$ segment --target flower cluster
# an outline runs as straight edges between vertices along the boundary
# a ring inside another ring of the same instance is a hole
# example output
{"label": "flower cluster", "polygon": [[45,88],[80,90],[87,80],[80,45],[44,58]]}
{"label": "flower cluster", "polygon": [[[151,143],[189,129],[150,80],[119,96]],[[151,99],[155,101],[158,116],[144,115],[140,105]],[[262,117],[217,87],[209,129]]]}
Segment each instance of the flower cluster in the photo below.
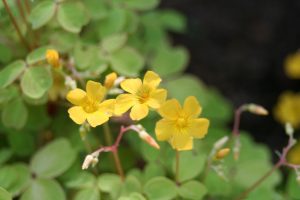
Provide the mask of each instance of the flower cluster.
{"label": "flower cluster", "polygon": [[202,118],[198,118],[201,113],[202,109],[195,97],[191,96],[187,97],[182,107],[176,99],[167,100],[167,90],[158,87],[162,79],[157,74],[151,71],[147,71],[143,79],[135,78],[124,79],[120,82],[120,86],[124,93],[120,94],[114,99],[106,99],[108,95],[109,90],[115,86],[118,78],[116,73],[112,73],[106,76],[104,86],[100,83],[92,81],[88,81],[86,85],[86,91],[77,88],[70,91],[67,95],[67,100],[74,105],[68,111],[70,117],[75,123],[80,124],[87,122],[93,127],[99,126],[106,122],[113,116],[118,117],[129,111],[129,115],[132,120],[137,121],[143,119],[149,114],[149,110],[157,111],[161,115],[162,119],[157,122],[155,130],[158,141],[168,141],[175,150],[189,150],[193,148],[193,138],[203,138],[207,132],[209,124],[209,120]]}

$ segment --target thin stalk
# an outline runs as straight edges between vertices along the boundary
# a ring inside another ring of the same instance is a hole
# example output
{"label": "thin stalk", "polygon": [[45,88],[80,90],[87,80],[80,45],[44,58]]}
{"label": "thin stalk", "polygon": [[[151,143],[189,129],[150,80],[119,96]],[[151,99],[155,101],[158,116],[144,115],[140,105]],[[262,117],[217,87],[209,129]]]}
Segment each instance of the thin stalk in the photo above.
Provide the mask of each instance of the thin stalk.
{"label": "thin stalk", "polygon": [[23,36],[17,23],[9,7],[9,5],[8,5],[6,0],[2,0],[3,3],[6,10],[10,17],[11,22],[12,20],[13,25],[16,30],[19,37],[22,43],[25,47],[26,48],[29,50],[31,50],[30,46],[29,45]]}
{"label": "thin stalk", "polygon": [[175,176],[175,180],[178,186],[180,184],[179,179],[179,174],[180,160],[180,154],[178,150],[176,150],[176,167]]}
{"label": "thin stalk", "polygon": [[[120,160],[118,153],[117,147],[112,150],[113,155],[113,159],[115,164],[116,169],[118,172],[122,180],[122,182],[125,178],[124,173]],[[104,132],[106,143],[108,146],[112,145],[112,140],[113,140],[109,125],[110,124],[106,123],[104,125]],[[121,131],[116,141],[116,144],[120,144],[119,143],[123,135],[123,132],[121,128]]]}
{"label": "thin stalk", "polygon": [[30,4],[28,0],[25,0],[25,7],[28,15],[30,12]]}
{"label": "thin stalk", "polygon": [[275,171],[283,165],[282,161],[278,161],[276,165],[263,176],[258,180],[251,186],[246,190],[239,196],[235,199],[238,200],[242,200],[244,199],[254,190],[266,179],[271,175],[272,175],[274,171]]}

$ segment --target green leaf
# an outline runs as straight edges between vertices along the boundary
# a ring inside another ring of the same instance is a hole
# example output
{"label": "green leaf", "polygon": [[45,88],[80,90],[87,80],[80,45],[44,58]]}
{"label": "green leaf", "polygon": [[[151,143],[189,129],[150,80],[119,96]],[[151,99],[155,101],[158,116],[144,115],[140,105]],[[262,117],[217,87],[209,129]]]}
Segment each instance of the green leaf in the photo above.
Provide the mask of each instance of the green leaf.
{"label": "green leaf", "polygon": [[77,43],[74,49],[74,58],[76,65],[76,67],[80,70],[85,70],[89,67],[91,66],[91,62],[93,62],[96,58],[96,53],[98,49],[92,46],[83,45],[79,43]]}
{"label": "green leaf", "polygon": [[2,186],[8,190],[13,196],[18,196],[29,184],[30,178],[30,172],[28,167],[24,164],[13,164],[15,165],[6,166],[0,169],[0,180],[1,186]]}
{"label": "green leaf", "polygon": [[122,196],[126,196],[134,192],[141,192],[142,189],[141,184],[138,179],[134,176],[127,176],[122,186],[121,196],[122,194]]}
{"label": "green leaf", "polygon": [[146,200],[146,199],[142,194],[134,192],[135,193],[131,193],[129,197],[130,200]]}
{"label": "green leaf", "polygon": [[[183,152],[178,152],[180,153],[179,168],[179,181],[181,182],[192,179],[199,175],[202,170],[203,170],[205,163],[206,159],[206,155],[202,153],[196,153],[192,151],[181,151]],[[174,158],[173,165],[173,171],[175,175],[175,172],[176,160]]]}
{"label": "green leaf", "polygon": [[24,74],[21,79],[21,86],[23,93],[29,97],[36,99],[40,98],[49,90],[52,85],[52,79],[51,72],[44,66],[39,66],[37,67],[32,67],[26,70]]}
{"label": "green leaf", "polygon": [[145,167],[144,172],[144,180],[147,181],[155,177],[160,176],[164,176],[165,174],[164,170],[163,170],[162,166],[161,166],[155,162],[152,162],[150,163]]}
{"label": "green leaf", "polygon": [[164,177],[155,177],[147,182],[144,187],[144,192],[150,200],[170,200],[176,197],[177,195],[177,188],[174,182]]}
{"label": "green leaf", "polygon": [[138,10],[149,10],[154,8],[158,5],[160,1],[158,0],[129,0],[125,1],[126,6],[131,9]]}
{"label": "green leaf", "polygon": [[12,200],[12,198],[11,194],[7,192],[4,188],[0,187],[0,199],[3,200]]}
{"label": "green leaf", "polygon": [[101,19],[107,16],[109,10],[107,5],[105,1],[106,0],[85,0],[84,2],[89,14],[90,14],[91,18],[96,19]]}
{"label": "green leaf", "polygon": [[109,52],[113,52],[119,49],[126,43],[127,39],[127,35],[125,34],[114,34],[104,38],[102,41],[102,47],[103,47],[105,51]]}
{"label": "green leaf", "polygon": [[8,102],[12,99],[18,96],[19,95],[18,92],[18,88],[14,85],[8,87],[7,88],[1,89],[0,90],[0,104],[4,104]]}
{"label": "green leaf", "polygon": [[298,181],[297,183],[297,178],[294,172],[295,171],[291,171],[288,178],[287,189],[288,194],[291,199],[300,199],[300,185]]}
{"label": "green leaf", "polygon": [[47,50],[51,47],[47,46],[42,46],[44,47],[40,47],[34,50],[27,55],[26,60],[27,64],[31,65],[44,60],[46,59],[46,54]]}
{"label": "green leaf", "polygon": [[126,13],[124,9],[119,8],[115,8],[111,10],[110,11],[106,18],[102,19],[99,24],[99,34],[101,38],[106,37],[112,34],[117,33],[118,33],[123,30],[124,27],[126,23]]}
{"label": "green leaf", "polygon": [[12,156],[12,152],[10,148],[4,148],[0,150],[0,166],[8,161]]}
{"label": "green leaf", "polygon": [[201,200],[206,195],[207,191],[206,187],[201,183],[197,181],[189,181],[180,186],[179,191],[179,195],[185,199],[197,200]]}
{"label": "green leaf", "polygon": [[114,70],[121,75],[130,76],[136,76],[143,68],[145,63],[144,59],[137,51],[132,48],[128,47],[126,47],[117,51],[111,56],[110,60],[112,69]]}
{"label": "green leaf", "polygon": [[26,67],[26,63],[22,60],[18,60],[14,62],[3,68],[0,72],[0,88],[4,88],[6,87],[15,81],[21,74],[25,69]]}
{"label": "green leaf", "polygon": [[12,58],[12,53],[11,49],[4,45],[5,44],[0,44],[0,53],[1,57],[0,58],[0,62],[5,63],[9,62]]}
{"label": "green leaf", "polygon": [[86,14],[83,6],[82,3],[78,2],[74,2],[70,3],[62,3],[59,8],[57,17],[58,21],[62,27],[66,30],[70,32],[77,33],[79,33],[84,25],[87,24],[88,21],[87,14]]}
{"label": "green leaf", "polygon": [[72,176],[72,178],[64,182],[66,186],[66,187],[71,188],[90,188],[94,186],[96,182],[96,179],[94,175],[88,172],[82,172],[78,173],[78,171],[76,174]]}
{"label": "green leaf", "polygon": [[20,129],[24,126],[27,120],[28,116],[28,112],[27,108],[21,98],[17,98],[9,102],[5,105],[3,110],[2,113],[2,121],[5,126],[9,128]]}
{"label": "green leaf", "polygon": [[38,177],[49,178],[57,177],[63,173],[71,166],[74,161],[76,156],[75,152],[72,148],[70,143],[65,139],[58,139],[50,143],[38,151],[33,157],[30,163],[30,167],[31,169]]}
{"label": "green leaf", "polygon": [[19,132],[10,132],[8,135],[8,141],[12,150],[13,150],[14,154],[20,156],[29,156],[34,152],[35,148],[34,137],[30,133],[21,131]]}
{"label": "green leaf", "polygon": [[120,191],[122,183],[120,178],[118,175],[114,174],[105,173],[105,174],[100,175],[98,179],[98,185],[99,189],[103,192],[109,193],[113,199],[114,199],[119,196]]}
{"label": "green leaf", "polygon": [[187,50],[182,47],[174,48],[165,47],[157,49],[157,53],[154,57],[151,64],[151,69],[153,70],[162,76],[165,76],[184,71],[187,66],[189,58],[189,54],[188,54]]}
{"label": "green leaf", "polygon": [[66,198],[66,196],[63,189],[62,188],[55,180],[43,179],[37,179],[33,181],[30,186],[21,197],[21,200],[65,200]]}
{"label": "green leaf", "polygon": [[86,188],[88,189],[83,189],[78,192],[75,197],[74,200],[101,200],[99,190],[96,188]]}
{"label": "green leaf", "polygon": [[181,14],[173,10],[166,10],[161,13],[161,22],[164,27],[169,30],[181,33],[182,32],[186,29],[186,21],[185,17]]}
{"label": "green leaf", "polygon": [[50,39],[52,46],[60,52],[69,52],[74,46],[79,37],[78,34],[68,32],[64,31],[54,31],[56,32],[52,33],[51,32]]}
{"label": "green leaf", "polygon": [[30,14],[29,19],[30,23],[32,24],[32,28],[35,29],[37,29],[43,26],[49,22],[51,20],[55,13],[55,9],[56,5],[55,1],[49,0],[50,1],[45,1],[41,2],[34,7]]}

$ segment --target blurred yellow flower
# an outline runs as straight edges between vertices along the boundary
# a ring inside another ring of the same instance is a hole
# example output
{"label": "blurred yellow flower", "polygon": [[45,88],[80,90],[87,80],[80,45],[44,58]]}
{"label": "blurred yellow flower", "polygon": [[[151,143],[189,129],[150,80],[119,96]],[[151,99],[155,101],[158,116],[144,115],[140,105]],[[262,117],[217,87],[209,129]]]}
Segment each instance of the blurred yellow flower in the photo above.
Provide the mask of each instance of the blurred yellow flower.
{"label": "blurred yellow flower", "polygon": [[288,77],[294,79],[299,79],[300,77],[300,51],[297,51],[296,53],[288,55],[285,60],[284,67],[285,67],[285,71]]}
{"label": "blurred yellow flower", "polygon": [[60,66],[59,55],[57,51],[53,49],[50,49],[46,51],[46,57],[47,61],[52,67],[57,68]]}
{"label": "blurred yellow flower", "polygon": [[112,88],[116,79],[117,79],[117,74],[114,72],[111,73],[107,75],[106,75],[104,83],[104,86],[108,89]]}
{"label": "blurred yellow flower", "polygon": [[67,100],[76,106],[71,107],[68,111],[70,117],[74,122],[78,124],[83,124],[86,120],[93,127],[100,125],[108,121],[110,116],[112,116],[115,102],[115,100],[111,99],[103,101],[106,94],[106,88],[99,83],[92,81],[88,81],[86,87],[86,92],[80,89],[75,89],[70,91],[67,95]]}
{"label": "blurred yellow flower", "polygon": [[147,116],[149,111],[149,107],[154,109],[158,109],[165,101],[167,96],[167,91],[164,89],[159,89],[157,88],[161,81],[161,78],[155,73],[149,70],[145,75],[143,81],[139,78],[131,79],[127,79],[121,82],[121,88],[129,93],[123,94],[119,95],[116,99],[116,104],[115,111],[117,116],[122,114],[131,108],[130,116],[132,120],[138,120],[142,119]]}
{"label": "blurred yellow flower", "polygon": [[299,165],[300,165],[300,143],[298,143],[288,152],[287,157],[287,159],[288,163]]}
{"label": "blurred yellow flower", "polygon": [[201,139],[206,135],[208,130],[209,124],[209,120],[204,118],[197,118],[201,113],[202,109],[199,104],[197,100],[194,96],[190,96],[185,99],[183,109],[176,99],[168,100],[162,105],[158,111],[158,113],[164,118],[157,122],[155,130],[158,141],[169,141],[169,142],[173,148],[180,151],[185,150],[189,150],[193,148],[193,138]]}
{"label": "blurred yellow flower", "polygon": [[276,119],[283,124],[284,124],[288,122],[294,127],[296,128],[300,126],[300,93],[285,92],[280,96],[277,104],[274,109],[274,114]]}

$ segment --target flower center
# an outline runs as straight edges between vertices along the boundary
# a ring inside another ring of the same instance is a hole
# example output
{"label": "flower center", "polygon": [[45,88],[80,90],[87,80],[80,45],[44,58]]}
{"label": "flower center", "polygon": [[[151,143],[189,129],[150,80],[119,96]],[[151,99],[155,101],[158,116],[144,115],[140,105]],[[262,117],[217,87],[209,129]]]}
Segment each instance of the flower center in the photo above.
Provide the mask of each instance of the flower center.
{"label": "flower center", "polygon": [[98,110],[98,103],[95,101],[87,100],[83,106],[82,106],[84,110],[88,113],[90,113],[94,112]]}
{"label": "flower center", "polygon": [[150,95],[150,88],[146,86],[142,86],[138,92],[137,91],[137,95],[139,98],[140,103],[144,103],[149,99]]}
{"label": "flower center", "polygon": [[177,119],[177,127],[180,129],[187,127],[187,120],[185,118],[181,117]]}

